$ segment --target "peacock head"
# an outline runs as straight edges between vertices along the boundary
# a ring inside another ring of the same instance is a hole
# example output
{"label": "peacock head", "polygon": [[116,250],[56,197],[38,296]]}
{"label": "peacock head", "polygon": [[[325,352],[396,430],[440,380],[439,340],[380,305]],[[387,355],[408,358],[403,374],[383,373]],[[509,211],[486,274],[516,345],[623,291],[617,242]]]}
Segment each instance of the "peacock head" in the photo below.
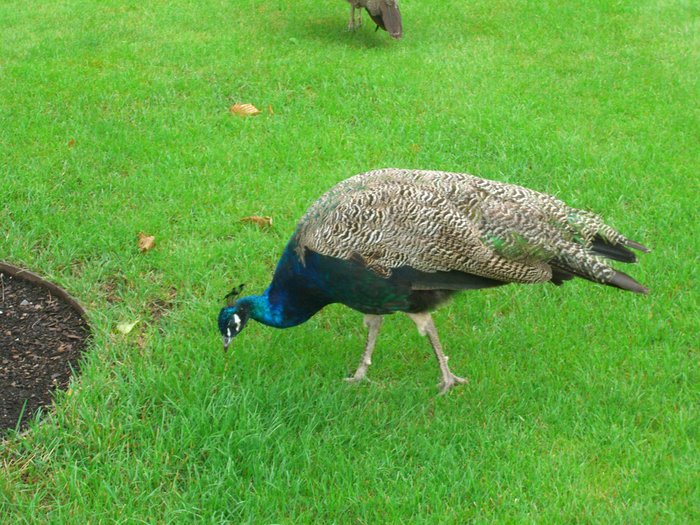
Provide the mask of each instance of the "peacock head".
{"label": "peacock head", "polygon": [[232,340],[237,335],[242,331],[250,316],[247,306],[240,301],[235,301],[236,296],[238,296],[245,285],[241,283],[238,287],[234,287],[225,298],[227,302],[226,306],[221,309],[218,319],[218,326],[223,338],[224,351],[226,351]]}

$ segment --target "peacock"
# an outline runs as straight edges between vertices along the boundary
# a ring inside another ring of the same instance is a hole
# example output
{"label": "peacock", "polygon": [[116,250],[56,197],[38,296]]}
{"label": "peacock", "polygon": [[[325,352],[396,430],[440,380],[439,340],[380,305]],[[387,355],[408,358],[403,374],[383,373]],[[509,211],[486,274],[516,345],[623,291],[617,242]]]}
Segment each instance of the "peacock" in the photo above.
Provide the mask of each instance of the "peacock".
{"label": "peacock", "polygon": [[561,283],[576,277],[641,294],[649,290],[624,273],[611,268],[604,259],[630,263],[638,261],[633,249],[648,253],[650,249],[623,236],[591,212],[572,208],[553,196],[515,185],[458,173],[388,168],[361,173],[338,183],[318,199],[303,216],[281,256],[269,286],[262,294],[237,298],[243,285],[232,290],[217,319],[225,350],[251,318],[271,327],[284,328],[302,324],[329,303],[341,303],[364,314],[367,335],[359,366],[348,381],[355,382],[365,379],[384,314],[404,312],[414,321],[420,334],[429,338],[442,378],[438,386],[442,394],[466,380],[451,373],[430,312],[458,291],[496,287],[511,283]]}
{"label": "peacock", "polygon": [[348,30],[355,30],[355,11],[358,10],[357,22],[357,26],[361,26],[361,8],[365,8],[374,22],[377,24],[377,28],[381,28],[387,31],[392,38],[396,39],[400,39],[402,35],[402,26],[401,15],[398,5],[398,0],[346,0],[351,6],[351,15]]}

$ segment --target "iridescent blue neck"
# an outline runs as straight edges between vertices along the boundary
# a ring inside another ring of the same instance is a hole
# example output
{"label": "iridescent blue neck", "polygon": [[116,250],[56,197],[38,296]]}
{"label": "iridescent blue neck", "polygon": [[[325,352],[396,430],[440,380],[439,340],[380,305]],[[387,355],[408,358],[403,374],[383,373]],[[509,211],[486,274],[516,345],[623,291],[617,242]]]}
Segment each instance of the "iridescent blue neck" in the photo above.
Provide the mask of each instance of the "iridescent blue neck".
{"label": "iridescent blue neck", "polygon": [[251,317],[260,322],[269,326],[281,328],[295,326],[304,322],[330,302],[323,287],[319,282],[314,270],[302,264],[294,248],[292,239],[285,249],[278,263],[272,282],[261,296],[250,296],[239,299],[237,303],[247,308]]}
{"label": "iridescent blue neck", "polygon": [[295,326],[306,321],[320,309],[320,305],[310,305],[285,293],[271,293],[272,286],[261,295],[244,297],[237,301],[237,305],[244,307],[249,311],[250,317],[263,324],[278,328],[285,328]]}
{"label": "iridescent blue neck", "polygon": [[269,326],[280,328],[284,328],[296,325],[304,321],[293,322],[297,320],[287,318],[283,310],[279,305],[271,304],[267,291],[262,295],[257,295],[244,297],[238,300],[236,304],[240,307],[246,308],[252,318],[259,322]]}

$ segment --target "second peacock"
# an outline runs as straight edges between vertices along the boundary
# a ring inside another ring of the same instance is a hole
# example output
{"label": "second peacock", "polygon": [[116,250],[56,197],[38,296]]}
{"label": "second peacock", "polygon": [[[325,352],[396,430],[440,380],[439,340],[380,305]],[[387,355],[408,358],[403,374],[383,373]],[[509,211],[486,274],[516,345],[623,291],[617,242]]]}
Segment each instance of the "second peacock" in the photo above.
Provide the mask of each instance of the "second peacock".
{"label": "second peacock", "polygon": [[610,267],[604,259],[633,263],[638,259],[630,248],[648,253],[648,248],[623,236],[591,212],[575,209],[554,197],[516,185],[484,179],[466,174],[389,168],[360,174],[339,183],[318,199],[303,216],[279,260],[270,286],[261,294],[234,299],[240,289],[234,290],[229,303],[219,312],[218,323],[225,349],[251,318],[271,327],[284,328],[302,324],[329,303],[341,303],[365,314],[364,323],[369,330],[359,366],[349,381],[365,380],[383,315],[404,312],[414,321],[420,334],[428,336],[440,369],[439,391],[444,394],[453,386],[466,381],[450,371],[430,312],[458,291],[494,287],[512,283],[536,284],[550,282],[557,285],[576,277],[645,295],[649,291],[629,276]]}
{"label": "second peacock", "polygon": [[[351,14],[348,29],[353,30],[362,25],[361,19],[362,9],[364,7],[374,22],[376,23],[377,27],[387,31],[392,38],[396,39],[400,39],[403,33],[401,15],[398,5],[398,0],[346,0],[351,6]],[[357,11],[357,22],[355,22],[355,11]]]}

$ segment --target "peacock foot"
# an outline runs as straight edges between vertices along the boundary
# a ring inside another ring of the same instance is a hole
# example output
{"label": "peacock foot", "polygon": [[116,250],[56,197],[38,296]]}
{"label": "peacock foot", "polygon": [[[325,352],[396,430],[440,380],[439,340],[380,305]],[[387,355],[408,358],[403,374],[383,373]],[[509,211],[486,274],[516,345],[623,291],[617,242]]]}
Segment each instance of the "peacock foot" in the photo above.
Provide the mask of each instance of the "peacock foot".
{"label": "peacock foot", "polygon": [[437,386],[440,390],[439,395],[443,395],[447,393],[452,387],[459,384],[463,384],[468,382],[466,378],[459,377],[450,372],[450,375],[442,380]]}
{"label": "peacock foot", "polygon": [[360,377],[350,376],[352,377],[347,377],[343,380],[349,383],[359,383],[365,381],[369,383],[373,382],[368,378],[366,376]]}

